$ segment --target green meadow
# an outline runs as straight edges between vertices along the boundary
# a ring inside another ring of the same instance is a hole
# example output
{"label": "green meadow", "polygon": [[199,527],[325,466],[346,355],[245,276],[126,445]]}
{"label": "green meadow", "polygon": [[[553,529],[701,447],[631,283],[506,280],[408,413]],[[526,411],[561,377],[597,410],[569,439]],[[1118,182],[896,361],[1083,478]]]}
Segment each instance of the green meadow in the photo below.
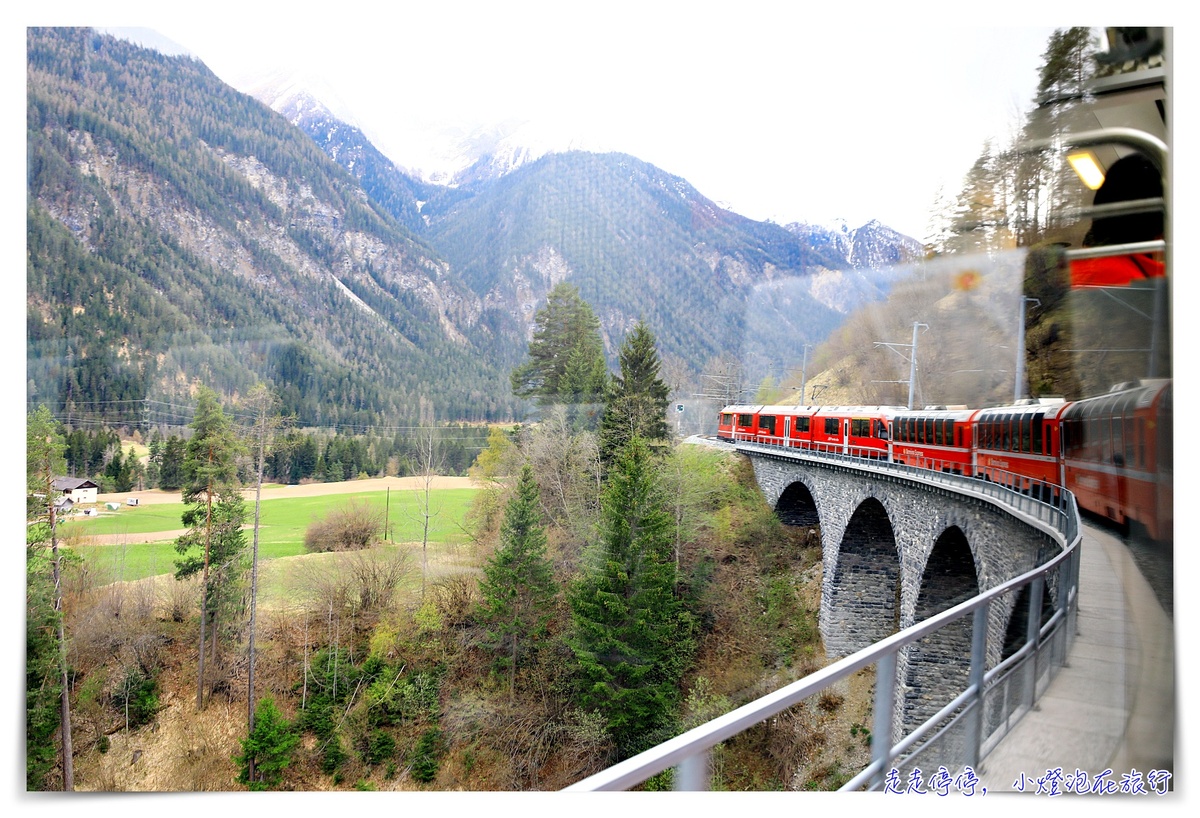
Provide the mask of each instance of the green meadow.
{"label": "green meadow", "polygon": [[[179,557],[174,548],[174,532],[181,530],[182,502],[123,507],[95,518],[83,518],[65,523],[60,529],[65,540],[107,535],[117,538],[117,544],[92,545],[82,544],[75,548],[92,568],[110,579],[128,581],[174,572],[174,561]],[[334,509],[352,502],[368,504],[386,520],[388,540],[395,543],[420,542],[422,538],[424,492],[394,490],[266,500],[262,501],[259,531],[259,553],[261,561],[304,554],[304,534],[309,525]],[[466,514],[477,489],[436,489],[430,492],[429,542],[436,544],[460,543],[467,539],[464,529]],[[156,532],[164,532],[162,541],[120,543],[121,535],[138,535],[137,539]],[[254,504],[252,499],[246,503],[246,544],[251,545]]]}

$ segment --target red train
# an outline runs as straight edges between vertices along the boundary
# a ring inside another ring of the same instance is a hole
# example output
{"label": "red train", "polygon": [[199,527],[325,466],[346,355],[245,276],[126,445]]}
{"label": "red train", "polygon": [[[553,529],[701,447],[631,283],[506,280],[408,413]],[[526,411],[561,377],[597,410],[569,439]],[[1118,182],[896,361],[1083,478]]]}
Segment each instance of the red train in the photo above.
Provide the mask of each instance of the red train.
{"label": "red train", "polygon": [[1024,492],[1052,499],[1063,485],[1075,495],[1080,508],[1142,531],[1155,540],[1171,541],[1173,533],[1172,381],[1165,379],[1122,384],[1103,395],[1074,402],[1033,400],[1023,404],[983,409],[942,409],[912,410],[891,406],[846,406],[730,405],[718,417],[718,437],[731,441],[747,441],[885,460],[990,480]]}

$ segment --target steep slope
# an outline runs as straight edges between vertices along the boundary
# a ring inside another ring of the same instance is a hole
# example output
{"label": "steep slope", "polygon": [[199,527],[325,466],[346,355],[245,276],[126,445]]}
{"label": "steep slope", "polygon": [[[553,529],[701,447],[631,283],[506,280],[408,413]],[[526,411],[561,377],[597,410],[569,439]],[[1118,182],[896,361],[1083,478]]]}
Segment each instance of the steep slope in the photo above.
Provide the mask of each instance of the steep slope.
{"label": "steep slope", "polygon": [[303,131],[334,160],[354,177],[371,199],[411,231],[419,233],[424,226],[421,210],[423,202],[443,192],[443,188],[418,179],[400,169],[371,143],[359,128],[339,118],[303,86],[294,84],[285,77],[272,78],[252,93]]}
{"label": "steep slope", "polygon": [[647,320],[663,353],[698,373],[712,359],[724,356],[741,357],[752,370],[764,370],[797,353],[803,343],[823,338],[837,323],[838,314],[789,286],[814,271],[846,265],[837,253],[815,250],[776,225],[754,221],[718,207],[683,180],[627,155],[570,152],[547,155],[452,201],[430,201],[428,238],[450,261],[477,294],[503,334],[523,337],[542,297],[558,280],[572,280],[601,319],[607,350],[613,354],[629,328],[640,318]]}
{"label": "steep slope", "polygon": [[532,318],[546,292],[562,278],[574,281],[602,318],[609,355],[638,316],[650,321],[664,351],[696,376],[716,357],[742,359],[750,379],[782,370],[805,344],[820,340],[855,306],[885,297],[897,274],[891,266],[920,254],[920,244],[874,221],[857,229],[759,223],[718,207],[682,180],[627,155],[519,147],[519,134],[508,134],[494,155],[484,151],[473,167],[457,174],[454,188],[419,182],[373,147],[357,128],[338,120],[311,92],[294,90],[285,95],[265,86],[255,93],[308,133],[325,151],[360,180],[369,194],[397,218],[419,232],[454,264],[484,304],[483,319],[500,360],[511,367],[521,358]]}
{"label": "steep slope", "polygon": [[121,401],[183,398],[197,380],[228,394],[240,393],[259,378],[274,383],[302,424],[414,420],[422,411],[453,418],[503,417],[515,409],[502,374],[472,342],[482,305],[442,259],[365,194],[353,178],[289,123],[256,100],[233,91],[195,60],[162,55],[85,29],[28,30],[28,397],[119,416]]}

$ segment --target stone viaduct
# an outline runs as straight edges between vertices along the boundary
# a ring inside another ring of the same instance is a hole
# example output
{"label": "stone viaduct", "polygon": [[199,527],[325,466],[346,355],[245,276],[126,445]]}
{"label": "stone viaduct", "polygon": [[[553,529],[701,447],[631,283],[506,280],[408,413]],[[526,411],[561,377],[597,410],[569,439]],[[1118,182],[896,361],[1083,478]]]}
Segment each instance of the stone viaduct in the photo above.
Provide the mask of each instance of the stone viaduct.
{"label": "stone viaduct", "polygon": [[[866,461],[832,461],[816,456],[738,446],[752,461],[757,480],[767,501],[786,525],[820,527],[823,557],[823,581],[819,622],[829,658],[844,657],[1034,568],[1061,551],[1061,546],[1051,535],[985,494],[944,488]],[[935,714],[942,703],[964,688],[969,668],[971,627],[969,617],[912,645],[898,659],[897,719],[902,726],[912,726]],[[1023,641],[1027,631],[1029,598],[1026,591],[990,608],[987,667],[994,667]],[[1047,588],[1040,608],[1048,616],[1054,588]]]}

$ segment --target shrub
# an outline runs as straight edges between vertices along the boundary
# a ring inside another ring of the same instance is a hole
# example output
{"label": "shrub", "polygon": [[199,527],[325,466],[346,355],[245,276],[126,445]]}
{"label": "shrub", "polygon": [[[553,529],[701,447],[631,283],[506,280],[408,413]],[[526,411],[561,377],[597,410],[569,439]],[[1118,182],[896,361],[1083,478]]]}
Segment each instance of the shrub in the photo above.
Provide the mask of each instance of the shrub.
{"label": "shrub", "polygon": [[[282,717],[271,699],[262,699],[256,707],[254,729],[247,738],[242,741],[242,752],[233,759],[240,767],[238,782],[245,784],[253,791],[263,791],[278,786],[283,777],[283,772],[290,763],[298,738],[290,723]],[[253,764],[253,777],[250,771]]]}
{"label": "shrub", "polygon": [[382,730],[376,730],[368,739],[364,760],[367,764],[374,765],[390,760],[394,756],[396,747],[395,739],[388,733]]}
{"label": "shrub", "polygon": [[440,766],[440,759],[445,751],[445,741],[441,730],[437,728],[431,728],[422,734],[412,752],[412,775],[415,780],[426,784],[435,780]]}
{"label": "shrub", "polygon": [[367,548],[382,536],[384,516],[381,510],[361,501],[352,501],[335,508],[323,519],[315,520],[305,532],[305,550],[310,552],[348,551]]}
{"label": "shrub", "polygon": [[134,729],[150,722],[157,712],[159,704],[157,682],[153,675],[145,673],[138,667],[130,667],[125,669],[122,679],[113,696],[114,702],[124,718],[127,729]]}

